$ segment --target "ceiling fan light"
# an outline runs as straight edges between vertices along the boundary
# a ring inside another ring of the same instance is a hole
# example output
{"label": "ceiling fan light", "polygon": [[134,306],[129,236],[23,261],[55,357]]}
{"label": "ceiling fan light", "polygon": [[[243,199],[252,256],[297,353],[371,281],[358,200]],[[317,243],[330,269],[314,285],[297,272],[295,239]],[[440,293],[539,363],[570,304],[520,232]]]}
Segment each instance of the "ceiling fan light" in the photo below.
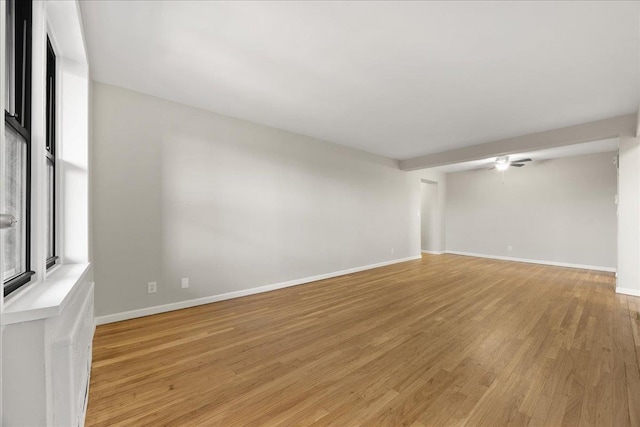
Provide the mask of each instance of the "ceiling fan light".
{"label": "ceiling fan light", "polygon": [[501,156],[496,158],[495,164],[495,168],[499,171],[504,171],[508,169],[510,164],[508,156]]}

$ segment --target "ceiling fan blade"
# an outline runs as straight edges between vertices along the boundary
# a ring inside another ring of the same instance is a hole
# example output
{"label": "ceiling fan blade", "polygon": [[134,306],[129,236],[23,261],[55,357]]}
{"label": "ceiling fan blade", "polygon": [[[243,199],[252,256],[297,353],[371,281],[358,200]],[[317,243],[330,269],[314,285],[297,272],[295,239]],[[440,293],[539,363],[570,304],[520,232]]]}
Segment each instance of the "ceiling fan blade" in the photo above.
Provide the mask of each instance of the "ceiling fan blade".
{"label": "ceiling fan blade", "polygon": [[487,170],[494,170],[495,168],[496,167],[492,167]]}
{"label": "ceiling fan blade", "polygon": [[509,166],[516,167],[521,167],[525,166],[525,164],[513,163]]}
{"label": "ceiling fan blade", "polygon": [[530,158],[524,158],[526,159],[522,159],[511,162],[513,163],[519,163],[530,162],[533,160]]}

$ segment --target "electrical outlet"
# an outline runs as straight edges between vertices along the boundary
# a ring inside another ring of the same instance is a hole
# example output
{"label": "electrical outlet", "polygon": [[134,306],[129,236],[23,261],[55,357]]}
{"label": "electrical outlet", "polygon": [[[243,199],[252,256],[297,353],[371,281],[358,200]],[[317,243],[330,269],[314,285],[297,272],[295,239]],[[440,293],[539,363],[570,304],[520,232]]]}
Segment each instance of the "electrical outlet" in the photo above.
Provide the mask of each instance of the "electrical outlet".
{"label": "electrical outlet", "polygon": [[184,288],[189,288],[189,278],[187,277],[185,277],[181,279],[181,288],[186,289]]}
{"label": "electrical outlet", "polygon": [[514,248],[510,245],[508,246],[507,247],[507,251],[512,251],[513,249]]}
{"label": "electrical outlet", "polygon": [[149,294],[154,293],[156,293],[157,289],[157,282],[148,282],[148,286],[147,290]]}
{"label": "electrical outlet", "polygon": [[391,248],[391,254],[394,254],[395,252],[395,248]]}

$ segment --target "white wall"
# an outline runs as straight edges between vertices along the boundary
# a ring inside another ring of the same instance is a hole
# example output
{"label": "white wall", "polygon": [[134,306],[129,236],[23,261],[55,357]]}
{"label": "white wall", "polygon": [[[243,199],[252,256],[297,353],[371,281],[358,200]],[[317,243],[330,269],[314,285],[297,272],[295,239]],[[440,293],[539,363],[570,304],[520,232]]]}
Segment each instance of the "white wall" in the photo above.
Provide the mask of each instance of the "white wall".
{"label": "white wall", "polygon": [[431,250],[433,230],[431,231],[433,215],[431,211],[434,207],[434,201],[437,200],[437,184],[433,184],[425,182],[421,182],[421,189],[421,250],[426,251]]}
{"label": "white wall", "polygon": [[59,232],[62,241],[58,252],[61,256],[64,263],[78,263],[87,262],[89,258],[89,182],[88,177],[89,171],[88,156],[89,148],[87,143],[89,112],[88,104],[89,100],[88,71],[86,64],[79,63],[69,60],[64,60],[61,79],[64,90],[61,101],[64,113],[61,118],[61,125],[64,142],[61,146],[58,158],[60,185],[62,196],[58,201],[58,206],[62,219]]}
{"label": "white wall", "polygon": [[619,166],[619,227],[618,250],[619,254],[617,276],[617,292],[640,296],[640,138],[624,135],[620,139]]}
{"label": "white wall", "polygon": [[[92,89],[92,134],[93,246],[95,263],[96,311],[98,316],[231,292],[418,255],[420,251],[420,179],[398,169],[397,162],[326,142],[185,106],[112,86],[95,83]],[[158,293],[147,295],[148,281],[158,281]],[[180,289],[180,278],[189,276],[191,283],[190,289]]]}
{"label": "white wall", "polygon": [[512,168],[505,172],[503,181],[502,173],[482,169],[448,174],[446,207],[447,223],[446,235],[447,251],[516,258],[614,269],[617,263],[616,252],[617,223],[615,197],[617,190],[617,171],[612,162],[615,152],[534,162],[521,169]]}
{"label": "white wall", "polygon": [[423,181],[421,184],[421,250],[432,253],[438,252],[440,232],[438,228],[439,226],[439,199],[438,194],[440,190],[440,184],[436,182],[427,182]]}

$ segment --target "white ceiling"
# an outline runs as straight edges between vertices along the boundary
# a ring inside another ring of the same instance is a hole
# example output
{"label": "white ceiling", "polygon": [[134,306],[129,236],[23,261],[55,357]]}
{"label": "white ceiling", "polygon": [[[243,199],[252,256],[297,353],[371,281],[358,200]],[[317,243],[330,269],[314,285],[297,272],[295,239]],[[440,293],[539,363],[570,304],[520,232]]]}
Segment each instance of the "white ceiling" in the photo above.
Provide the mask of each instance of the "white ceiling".
{"label": "white ceiling", "polygon": [[635,112],[638,108],[640,87],[640,4],[636,2],[202,2],[177,1],[83,1],[82,10],[93,79],[205,109],[296,132],[397,159],[403,159]]}
{"label": "white ceiling", "polygon": [[[509,155],[510,161],[516,161],[520,159],[531,158],[534,162],[558,158],[569,157],[600,153],[613,152],[618,150],[619,144],[618,137],[604,140],[559,147],[535,151]],[[491,157],[486,159],[464,162],[432,168],[436,170],[447,173],[459,172],[468,170],[485,168],[488,169],[494,166],[497,157]]]}

